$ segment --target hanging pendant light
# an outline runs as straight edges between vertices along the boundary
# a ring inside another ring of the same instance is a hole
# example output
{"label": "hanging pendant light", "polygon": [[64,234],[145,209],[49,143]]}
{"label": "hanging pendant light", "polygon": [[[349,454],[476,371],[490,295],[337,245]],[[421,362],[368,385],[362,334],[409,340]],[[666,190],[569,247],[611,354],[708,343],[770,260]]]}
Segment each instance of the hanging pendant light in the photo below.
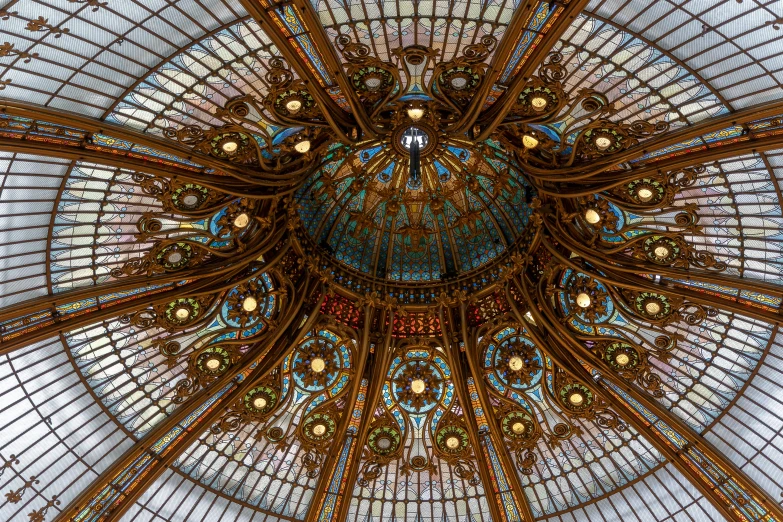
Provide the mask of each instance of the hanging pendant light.
{"label": "hanging pendant light", "polygon": [[421,171],[420,148],[418,132],[418,129],[414,128],[410,146],[410,178],[412,186],[417,187],[421,185]]}

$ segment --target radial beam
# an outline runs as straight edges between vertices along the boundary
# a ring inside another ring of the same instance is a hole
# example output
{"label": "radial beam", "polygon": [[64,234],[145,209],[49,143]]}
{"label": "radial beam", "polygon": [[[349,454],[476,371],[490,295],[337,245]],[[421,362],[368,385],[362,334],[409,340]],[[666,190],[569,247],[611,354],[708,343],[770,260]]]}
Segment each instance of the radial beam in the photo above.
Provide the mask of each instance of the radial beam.
{"label": "radial beam", "polygon": [[374,417],[374,413],[382,397],[382,391],[388,369],[392,361],[393,349],[394,311],[386,310],[381,315],[379,324],[386,324],[386,330],[382,341],[376,345],[372,361],[368,368],[370,372],[366,397],[363,407],[366,411],[357,425],[355,438],[349,442],[357,444],[346,467],[341,473],[345,476],[343,486],[336,491],[329,491],[334,497],[335,505],[331,514],[327,514],[325,510],[321,510],[316,522],[337,522],[346,520],[350,504],[346,498],[352,494],[352,487],[356,482],[361,466],[362,455]]}
{"label": "radial beam", "polygon": [[[485,487],[485,493],[489,495],[489,490],[497,488],[494,492],[496,502],[490,504],[498,513],[494,515],[499,521],[512,522],[532,522],[534,518],[518,476],[495,423],[491,424],[487,417],[492,410],[482,377],[478,367],[478,357],[475,336],[470,334],[467,327],[467,308],[465,302],[460,302],[460,310],[461,337],[465,345],[465,354],[464,358],[467,362],[467,372],[463,372],[463,366],[459,363],[459,351],[449,344],[454,362],[455,385],[460,396],[461,404],[470,420],[469,428],[476,451],[482,453],[486,466],[479,465]],[[503,483],[507,484],[509,491],[500,491]],[[443,309],[439,320],[444,325]],[[480,429],[484,423],[487,429]],[[454,324],[450,317],[449,325]],[[448,343],[445,333],[444,342]]]}
{"label": "radial beam", "polygon": [[[534,179],[538,173],[541,178],[560,182],[566,174],[570,185],[587,182],[594,179],[599,180],[596,187],[622,183],[632,173],[654,172],[689,166],[688,161],[708,162],[755,150],[771,150],[780,146],[780,126],[770,128],[764,123],[779,118],[783,113],[783,100],[754,106],[726,115],[710,118],[678,130],[664,133],[646,140],[624,151],[595,159],[588,164],[553,170],[529,167],[528,172]],[[712,141],[705,141],[705,137],[731,128],[735,132],[724,137],[717,137]],[[644,159],[648,154],[682,144],[680,149],[672,149],[670,153]],[[616,167],[622,164],[630,164],[630,170],[616,171]]]}
{"label": "radial beam", "polygon": [[[343,90],[336,80],[340,71],[335,70],[334,64],[327,59],[328,53],[332,51],[327,47],[319,47],[314,37],[319,29],[323,31],[320,22],[309,22],[304,19],[302,11],[303,2],[295,2],[267,0],[240,0],[241,3],[262,27],[279,51],[300,77],[308,83],[310,93],[316,100],[326,121],[342,142],[349,143],[354,141],[349,135],[351,129],[355,124],[350,114],[337,104],[328,91]],[[351,93],[341,92],[345,97]]]}
{"label": "radial beam", "polygon": [[[235,286],[240,282],[232,277],[241,267],[231,271],[222,272],[219,265],[214,267],[216,272],[208,272],[208,277],[194,280],[182,285],[173,285],[162,290],[153,289],[138,299],[118,299],[105,304],[98,300],[88,309],[84,303],[69,300],[71,293],[63,293],[53,306],[51,296],[41,297],[3,311],[3,330],[7,330],[16,323],[22,322],[24,330],[5,337],[0,334],[0,354],[5,354],[57,333],[76,329],[109,318],[146,309],[158,304],[163,304],[183,295],[216,294]],[[287,240],[267,261],[265,268],[272,268],[287,254],[290,244]],[[78,290],[77,295],[99,296],[106,295],[98,285],[84,290]],[[70,314],[61,312],[60,308],[73,310]],[[254,250],[256,259],[260,254],[258,250]],[[36,310],[41,312],[40,317],[35,317]],[[37,309],[32,303],[42,305]],[[76,304],[80,306],[62,306]]]}
{"label": "radial beam", "polygon": [[[633,273],[622,272],[607,266],[599,271],[579,263],[575,263],[573,259],[564,255],[545,243],[546,247],[556,260],[564,266],[570,267],[606,285],[623,288],[639,292],[652,291],[665,295],[680,297],[692,303],[700,305],[708,309],[715,307],[717,302],[721,309],[772,324],[783,325],[783,310],[774,310],[751,305],[744,301],[731,299],[728,295],[726,298],[718,297],[712,293],[701,292],[698,289],[659,283]],[[779,291],[772,293],[778,295]]]}
{"label": "radial beam", "polygon": [[367,372],[367,364],[370,357],[370,332],[374,315],[372,306],[366,305],[364,311],[364,319],[361,338],[359,343],[352,386],[346,401],[346,412],[341,420],[325,460],[327,464],[316,485],[305,520],[307,522],[331,522],[336,521],[347,492],[347,485],[346,475],[350,476],[352,470],[357,467],[361,456],[358,443],[359,427],[368,414],[371,418],[373,409],[367,407],[369,383],[383,380],[382,368],[378,365],[373,369]]}
{"label": "radial beam", "polygon": [[[528,331],[536,343],[545,349],[555,364],[572,374],[608,404],[665,456],[728,520],[745,521],[749,519],[758,521],[783,520],[783,510],[756,484],[700,435],[696,433],[682,421],[645,392],[617,376],[605,362],[598,358],[570,334],[566,326],[557,319],[551,309],[532,306],[530,310],[536,325],[528,325]],[[531,302],[547,303],[541,288],[530,291],[524,280],[514,280],[524,298]],[[599,378],[607,379],[612,386],[603,386]],[[759,517],[749,516],[749,508],[757,511]],[[730,492],[744,492],[745,499],[733,494],[726,494]],[[617,401],[621,393],[632,401]],[[600,375],[591,373],[588,368],[598,369]]]}
{"label": "radial beam", "polygon": [[[281,359],[299,342],[316,321],[323,299],[323,293],[312,309],[308,310],[303,307],[305,295],[291,301],[299,304],[283,316],[284,320],[270,337],[247,352],[240,364],[227,374],[195,394],[145,435],[102,473],[65,508],[55,520],[74,522],[109,522],[120,519],[133,504],[178,457],[200,437],[202,433],[224,413],[223,404],[229,404],[242,397],[260,380],[281,363]],[[309,293],[305,285],[304,294]]]}
{"label": "radial beam", "polygon": [[339,485],[346,470],[351,464],[351,459],[355,454],[355,440],[354,434],[349,432],[351,427],[357,428],[361,417],[354,420],[354,414],[364,415],[363,408],[357,412],[353,411],[361,394],[361,404],[365,403],[368,381],[364,376],[366,365],[369,355],[370,332],[373,314],[371,306],[365,306],[364,319],[361,336],[358,343],[358,350],[352,383],[346,401],[346,410],[341,419],[324,462],[329,464],[328,473],[322,472],[317,483],[306,518],[306,522],[324,522],[332,520],[337,513],[335,509],[339,494]]}
{"label": "radial beam", "polygon": [[[482,128],[476,140],[482,141],[488,139],[516,103],[520,94],[525,87],[528,81],[557,43],[563,34],[571,25],[574,20],[587,6],[590,0],[552,0],[547,2],[552,12],[551,17],[542,31],[542,35],[532,42],[525,42],[525,33],[512,35],[519,38],[509,58],[528,49],[521,63],[516,65],[513,71],[513,79],[505,91],[494,104],[481,115],[476,122]],[[503,69],[508,65],[504,64]]]}
{"label": "radial beam", "polygon": [[[125,126],[98,120],[75,113],[21,102],[3,100],[0,104],[0,113],[9,116],[14,116],[33,120],[34,124],[43,125],[48,123],[94,135],[103,135],[144,147],[148,147],[173,157],[172,163],[178,159],[197,162],[196,170],[204,173],[204,167],[208,167],[228,173],[242,174],[243,170],[238,168],[229,162],[196,153],[190,148],[172,140],[163,139],[146,133],[142,133]],[[9,128],[1,129],[0,136],[8,137],[10,133]],[[150,157],[148,161],[152,164],[156,158]],[[183,169],[186,163],[182,162]]]}
{"label": "radial beam", "polygon": [[305,22],[310,29],[310,34],[319,49],[323,50],[322,57],[332,72],[333,78],[339,87],[342,94],[346,99],[357,122],[364,134],[364,139],[376,137],[375,128],[351,84],[350,80],[346,74],[341,61],[335,51],[335,44],[329,38],[312,3],[308,0],[295,0],[294,2],[299,9]]}
{"label": "radial beam", "polygon": [[[658,275],[669,278],[701,282],[783,297],[783,285],[750,278],[743,278],[717,271],[690,266],[682,268],[659,264],[629,256],[622,250],[632,248],[626,244],[614,245],[609,252],[595,246],[590,246],[586,238],[582,241],[573,239],[574,227],[569,227],[565,230],[551,217],[543,220],[549,232],[547,239],[547,248],[553,250],[552,244],[558,243],[565,249],[571,253],[568,258],[562,256],[562,260],[571,262],[575,261],[575,255],[600,269],[631,275],[642,274]],[[659,231],[649,230],[647,235],[640,235],[635,238],[653,236]],[[695,245],[688,245],[694,248],[694,253],[699,253]]]}
{"label": "radial beam", "polygon": [[563,175],[568,181],[555,181],[551,184],[536,183],[537,191],[552,197],[569,199],[581,196],[590,196],[600,192],[611,190],[633,181],[665,172],[671,172],[690,167],[712,163],[716,161],[732,158],[747,154],[767,152],[783,148],[783,134],[771,135],[757,138],[749,137],[739,140],[735,138],[728,138],[684,149],[663,158],[650,160],[628,169],[607,171],[601,167],[573,176]]}
{"label": "radial beam", "polygon": [[547,4],[548,0],[528,0],[526,4],[516,8],[509,23],[505,29],[503,36],[493,54],[488,68],[476,93],[472,98],[459,121],[455,126],[458,132],[467,132],[479,116],[489,94],[497,82],[505,67],[511,59],[520,39],[524,34],[525,28],[542,4]]}

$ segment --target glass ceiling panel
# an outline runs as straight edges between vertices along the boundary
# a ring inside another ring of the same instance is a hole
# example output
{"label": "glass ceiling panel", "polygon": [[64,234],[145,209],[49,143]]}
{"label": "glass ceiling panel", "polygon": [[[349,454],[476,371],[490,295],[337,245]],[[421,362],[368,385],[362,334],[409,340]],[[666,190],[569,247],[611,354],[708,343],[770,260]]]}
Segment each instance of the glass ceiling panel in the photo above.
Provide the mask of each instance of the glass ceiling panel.
{"label": "glass ceiling panel", "polygon": [[474,0],[451,2],[447,0],[400,1],[374,0],[365,1],[353,0],[346,2],[338,0],[312,0],[313,5],[332,41],[340,34],[349,34],[357,41],[371,47],[371,53],[386,61],[392,61],[394,49],[416,44],[441,50],[440,58],[444,61],[457,57],[465,46],[478,43],[483,36],[491,35],[500,40],[519,2],[515,0],[492,0],[485,2]]}
{"label": "glass ceiling panel", "polygon": [[747,0],[743,2],[716,2],[708,0],[662,0],[654,2],[631,2],[620,0],[591,0],[587,10],[622,26],[646,39],[656,46],[684,63],[699,75],[723,97],[730,108],[737,109],[780,99],[780,90],[783,85],[783,46],[779,45],[780,33],[773,28],[772,22],[783,18],[783,3],[766,0]]}
{"label": "glass ceiling panel", "polygon": [[[45,513],[45,520],[52,520],[80,491],[91,483],[116,459],[131,446],[133,440],[94,399],[90,391],[81,381],[59,339],[54,337],[0,357],[0,486],[4,494],[0,509],[0,520],[31,520],[33,513]],[[13,494],[13,499],[7,496],[8,491]]]}
{"label": "glass ceiling panel", "polygon": [[[5,41],[13,45],[13,51],[0,58],[0,82],[4,83],[3,97],[77,112],[94,117],[101,117],[141,78],[183,47],[247,15],[240,3],[223,0],[184,0],[174,3],[161,0],[125,0],[118,2],[77,2],[20,0],[3,7],[9,11],[0,23],[0,30]],[[40,18],[44,21],[28,27],[28,22]]]}
{"label": "glass ceiling panel", "polygon": [[[177,471],[166,470],[122,518],[122,522],[179,522],[185,520],[208,520],[210,522],[287,522],[293,519],[277,515],[271,515],[260,512],[254,507],[235,500],[229,500],[212,490],[204,487]],[[208,519],[202,518],[209,512]]]}
{"label": "glass ceiling panel", "polygon": [[[781,211],[778,180],[768,171],[768,165],[780,164],[782,151],[775,151],[765,154],[752,154],[718,161],[706,166],[705,172],[698,175],[693,186],[681,192],[675,200],[675,206],[681,207],[687,204],[695,205],[704,234],[687,236],[689,243],[714,254],[716,259],[728,264],[728,273],[741,277],[779,283],[783,268],[783,215]],[[654,226],[666,229],[666,223],[672,223],[674,215],[658,217]],[[653,221],[647,218],[646,223],[652,225]]]}
{"label": "glass ceiling panel", "polygon": [[253,20],[247,20],[230,24],[199,42],[188,46],[170,60],[144,77],[116,107],[108,118],[112,121],[159,134],[165,127],[184,125],[220,125],[220,121],[214,117],[215,109],[224,107],[228,100],[241,95],[250,95],[259,100],[263,99],[269,91],[269,85],[265,77],[270,69],[269,60],[279,54],[267,36]]}
{"label": "glass ceiling panel", "polygon": [[59,189],[71,168],[71,161],[55,158],[0,152],[0,222],[3,232],[0,242],[0,306],[6,306],[46,294],[49,290],[48,241],[52,213],[56,207]]}
{"label": "glass ceiling panel", "polygon": [[705,498],[670,464],[666,464],[644,478],[622,490],[588,504],[556,516],[537,519],[546,522],[581,522],[587,520],[591,522],[645,522],[654,521],[661,522],[700,521],[721,522],[725,520]]}
{"label": "glass ceiling panel", "polygon": [[766,491],[779,491],[783,486],[783,401],[783,371],[783,336],[778,331],[778,327],[773,327],[774,336],[768,347],[766,355],[749,384],[727,412],[706,434],[706,438],[754,480]]}
{"label": "glass ceiling panel", "polygon": [[570,73],[566,81],[567,89],[573,97],[580,89],[589,88],[605,94],[613,101],[618,112],[610,119],[621,121],[640,119],[653,123],[659,121],[667,121],[672,129],[726,112],[725,108],[717,96],[680,63],[626,31],[616,26],[588,16],[579,16],[565,34],[555,49],[565,56],[564,64]]}

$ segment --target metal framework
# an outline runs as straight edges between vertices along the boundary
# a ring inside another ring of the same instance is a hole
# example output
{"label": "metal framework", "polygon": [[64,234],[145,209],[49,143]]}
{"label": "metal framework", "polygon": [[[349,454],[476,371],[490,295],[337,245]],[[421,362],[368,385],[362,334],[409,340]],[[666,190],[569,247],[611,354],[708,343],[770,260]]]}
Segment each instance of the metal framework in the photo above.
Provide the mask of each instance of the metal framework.
{"label": "metal framework", "polygon": [[[764,91],[763,73],[748,78],[746,94],[710,85],[737,85],[738,66],[719,76],[648,35],[656,20],[586,0],[479,3],[361,3],[249,0],[154,13],[140,2],[70,0],[69,9],[19,0],[0,6],[0,27],[14,40],[0,47],[4,70],[0,108],[0,218],[0,374],[6,405],[0,438],[0,487],[7,491],[0,512],[11,520],[97,522],[155,516],[174,522],[204,512],[218,520],[250,519],[313,522],[389,520],[530,522],[603,512],[602,519],[672,519],[690,512],[727,521],[782,521],[782,487],[769,449],[783,430],[783,405],[774,391],[783,298],[783,214],[778,172],[783,164],[783,100]],[[120,46],[140,45],[139,19],[160,21],[160,50],[143,59]],[[723,32],[704,23],[701,35],[681,41],[680,52]],[[93,39],[93,59],[74,50]],[[735,31],[743,17],[730,15],[724,25]],[[731,56],[748,58],[761,41]],[[771,17],[775,9],[757,6],[757,16]],[[103,15],[125,28],[101,27]],[[27,67],[40,83],[24,84]],[[753,63],[772,77],[771,64]]]}

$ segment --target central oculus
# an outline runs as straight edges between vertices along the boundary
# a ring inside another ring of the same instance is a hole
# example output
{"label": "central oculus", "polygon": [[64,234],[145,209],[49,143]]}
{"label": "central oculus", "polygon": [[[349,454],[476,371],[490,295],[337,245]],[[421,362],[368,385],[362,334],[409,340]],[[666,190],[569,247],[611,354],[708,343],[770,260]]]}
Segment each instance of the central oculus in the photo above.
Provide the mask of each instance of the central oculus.
{"label": "central oculus", "polygon": [[409,126],[400,136],[400,143],[405,150],[410,151],[414,141],[418,143],[420,151],[424,151],[429,143],[429,137],[427,132],[421,128],[416,126]]}

